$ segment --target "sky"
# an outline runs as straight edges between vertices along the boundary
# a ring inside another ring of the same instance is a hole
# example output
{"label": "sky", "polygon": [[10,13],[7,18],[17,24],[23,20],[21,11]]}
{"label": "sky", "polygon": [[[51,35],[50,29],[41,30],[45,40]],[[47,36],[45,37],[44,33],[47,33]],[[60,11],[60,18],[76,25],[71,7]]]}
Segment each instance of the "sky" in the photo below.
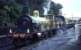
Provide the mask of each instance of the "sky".
{"label": "sky", "polygon": [[63,15],[67,18],[69,18],[73,16],[74,17],[81,17],[81,0],[51,0],[55,2],[55,3],[59,3],[62,4],[63,7],[62,10]]}

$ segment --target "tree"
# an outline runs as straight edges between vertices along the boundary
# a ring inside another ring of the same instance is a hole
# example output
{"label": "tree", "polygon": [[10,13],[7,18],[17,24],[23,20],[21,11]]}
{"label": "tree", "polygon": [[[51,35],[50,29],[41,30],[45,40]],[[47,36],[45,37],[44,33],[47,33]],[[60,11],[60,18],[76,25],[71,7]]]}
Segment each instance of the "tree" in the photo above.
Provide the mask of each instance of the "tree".
{"label": "tree", "polygon": [[48,14],[52,14],[57,15],[59,14],[59,9],[63,8],[62,7],[62,5],[61,4],[57,4],[53,2],[50,0],[0,0],[0,21],[1,23],[5,22],[10,23],[15,23],[17,19],[17,17],[18,19],[21,14],[22,16],[21,10],[22,12],[23,7],[26,7],[24,6],[28,7],[30,15],[32,15],[32,12],[35,10],[39,10],[41,16],[42,15],[44,14],[44,10],[43,7],[48,5],[48,2],[51,1],[51,2],[50,6],[49,4],[50,8],[48,12]]}
{"label": "tree", "polygon": [[[4,4],[3,3],[1,8],[0,6],[0,13],[1,11],[0,16],[0,22],[2,23],[6,22],[4,23],[15,23],[18,17],[20,16],[21,12],[21,8],[22,6],[18,4],[13,0],[8,0],[6,4],[5,3],[6,1],[3,2]],[[0,3],[0,5],[1,5],[1,4]]]}
{"label": "tree", "polygon": [[43,7],[49,4],[47,3],[52,0],[16,0],[16,2],[23,5],[28,7],[30,11],[31,16],[33,13],[31,13],[35,10],[39,10],[40,14],[43,15],[44,14],[44,10]]}
{"label": "tree", "polygon": [[63,8],[61,4],[57,3],[59,4],[56,4],[57,8],[58,9],[62,9]]}
{"label": "tree", "polygon": [[62,5],[61,4],[57,4],[53,2],[51,2],[50,7],[50,11],[48,12],[49,14],[58,15],[59,13],[60,9],[62,9]]}

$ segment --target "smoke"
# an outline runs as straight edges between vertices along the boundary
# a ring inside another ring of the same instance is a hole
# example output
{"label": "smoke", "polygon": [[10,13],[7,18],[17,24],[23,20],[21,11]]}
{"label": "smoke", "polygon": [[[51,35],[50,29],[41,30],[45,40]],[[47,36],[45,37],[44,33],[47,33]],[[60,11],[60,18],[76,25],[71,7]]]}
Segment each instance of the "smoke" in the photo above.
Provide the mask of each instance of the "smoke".
{"label": "smoke", "polygon": [[45,15],[47,15],[49,10],[50,10],[50,8],[51,0],[47,0],[47,2],[45,2],[43,6],[44,14]]}
{"label": "smoke", "polygon": [[47,8],[43,7],[44,11],[44,15],[47,15],[48,11]]}

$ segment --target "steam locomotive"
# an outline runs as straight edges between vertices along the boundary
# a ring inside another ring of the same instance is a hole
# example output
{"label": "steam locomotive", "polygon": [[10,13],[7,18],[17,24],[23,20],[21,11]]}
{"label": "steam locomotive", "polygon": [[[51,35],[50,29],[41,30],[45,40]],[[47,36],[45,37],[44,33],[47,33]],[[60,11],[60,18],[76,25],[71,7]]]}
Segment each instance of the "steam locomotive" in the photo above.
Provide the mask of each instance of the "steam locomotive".
{"label": "steam locomotive", "polygon": [[[38,41],[39,39],[41,39],[42,36],[42,32],[39,30],[39,25],[35,23],[32,23],[32,19],[29,16],[22,16],[18,19],[18,21],[17,21],[17,27],[15,29],[10,29],[10,34],[9,34],[13,40],[13,43],[15,46],[20,46],[23,45],[28,42],[27,41],[29,41],[29,43],[35,42],[35,41]],[[23,44],[24,43],[24,44]]]}
{"label": "steam locomotive", "polygon": [[[17,22],[17,27],[14,29],[10,29],[10,34],[13,40],[13,44],[16,46],[20,46],[24,44],[23,43],[25,44],[26,43],[29,41],[29,43],[31,43],[39,40],[40,39],[44,38],[46,36],[45,33],[48,33],[44,30],[45,31],[41,30],[44,29],[40,27],[43,25],[44,26],[49,25],[46,23],[50,23],[49,20],[45,19],[47,18],[36,17],[32,17],[24,15],[20,17]],[[34,16],[38,15],[36,13],[39,13],[37,12],[34,13],[37,15]],[[22,43],[22,44],[21,45],[21,43]]]}

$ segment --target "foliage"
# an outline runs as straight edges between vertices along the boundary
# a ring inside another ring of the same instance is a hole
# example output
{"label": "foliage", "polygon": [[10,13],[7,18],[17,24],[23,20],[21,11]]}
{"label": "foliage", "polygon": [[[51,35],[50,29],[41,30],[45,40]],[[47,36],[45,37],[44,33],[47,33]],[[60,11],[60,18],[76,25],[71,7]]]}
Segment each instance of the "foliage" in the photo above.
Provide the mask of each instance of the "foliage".
{"label": "foliage", "polygon": [[[3,4],[1,8],[0,9],[0,23],[15,23],[17,19],[20,15],[21,11],[21,6],[15,2],[8,2],[8,4],[4,5]],[[3,3],[4,3],[4,2],[3,1]]]}
{"label": "foliage", "polygon": [[[25,6],[28,7],[30,12],[28,12],[32,15],[33,10],[36,10],[34,9],[39,10],[40,14],[43,14],[44,11],[43,8],[45,2],[47,5],[49,0],[0,0],[0,23],[15,23],[17,19],[17,17],[18,19],[21,14],[22,16],[21,10],[22,12],[22,8]],[[63,8],[62,7],[62,5],[61,4],[57,4],[53,2],[51,2],[50,9],[48,13],[51,14],[58,15],[59,11],[59,9]]]}
{"label": "foliage", "polygon": [[62,5],[61,4],[57,4],[53,2],[51,2],[51,6],[50,9],[49,14],[58,15],[60,10],[61,8],[62,10]]}

